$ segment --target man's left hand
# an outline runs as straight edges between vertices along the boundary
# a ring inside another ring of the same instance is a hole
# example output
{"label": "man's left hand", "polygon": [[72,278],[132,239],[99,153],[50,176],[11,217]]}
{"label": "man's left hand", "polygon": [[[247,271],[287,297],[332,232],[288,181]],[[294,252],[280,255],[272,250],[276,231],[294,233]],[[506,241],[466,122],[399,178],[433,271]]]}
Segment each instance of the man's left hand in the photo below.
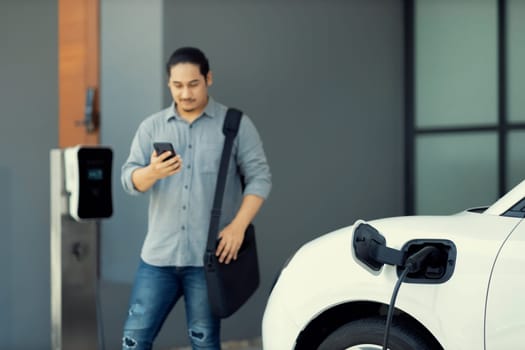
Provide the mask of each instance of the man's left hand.
{"label": "man's left hand", "polygon": [[240,248],[244,239],[245,229],[233,223],[230,223],[220,232],[219,237],[220,241],[216,251],[216,256],[219,257],[219,262],[229,264],[232,259],[235,260],[237,259],[237,255]]}

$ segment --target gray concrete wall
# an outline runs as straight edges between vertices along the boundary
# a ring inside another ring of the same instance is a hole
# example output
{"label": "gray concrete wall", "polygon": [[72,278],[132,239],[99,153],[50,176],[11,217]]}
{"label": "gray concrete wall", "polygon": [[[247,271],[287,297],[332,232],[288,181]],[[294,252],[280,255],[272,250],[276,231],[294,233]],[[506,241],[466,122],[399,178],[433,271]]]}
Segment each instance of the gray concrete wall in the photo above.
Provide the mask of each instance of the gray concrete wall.
{"label": "gray concrete wall", "polygon": [[57,124],[58,102],[57,77],[57,0],[2,0],[0,4],[0,142],[0,265],[2,269],[2,280],[0,284],[0,350],[48,349],[50,340],[49,273],[49,149],[57,147],[58,140]]}
{"label": "gray concrete wall", "polygon": [[[251,116],[260,131],[273,173],[274,187],[271,196],[256,221],[262,273],[261,289],[236,315],[223,322],[223,339],[235,339],[260,335],[261,318],[270,287],[276,274],[288,256],[306,241],[337,228],[351,224],[358,218],[368,219],[401,214],[403,202],[403,107],[402,14],[400,1],[333,0],[283,1],[200,0],[164,1],[163,16],[156,21],[148,10],[134,18],[122,1],[106,0],[103,11],[110,3],[116,16],[108,16],[103,27],[103,43],[118,33],[136,32],[141,34],[128,42],[103,46],[103,142],[111,144],[116,151],[116,171],[127,154],[131,138],[137,126],[145,116],[157,110],[159,86],[165,106],[170,103],[163,73],[164,63],[173,49],[183,45],[199,46],[208,54],[214,74],[213,96],[223,103],[243,109]],[[103,267],[107,288],[106,297],[112,293],[129,293],[129,287],[145,231],[146,198],[128,197],[115,185],[116,215],[104,225]],[[186,344],[184,312],[180,303],[166,323],[159,340],[159,346]],[[164,40],[162,50],[153,50],[161,36]],[[162,35],[158,37],[157,23],[163,23]],[[132,1],[133,12],[144,11]],[[114,324],[121,321],[113,316]],[[125,308],[126,301],[118,301]]]}
{"label": "gray concrete wall", "polygon": [[133,277],[146,226],[147,212],[147,196],[131,197],[123,191],[120,181],[120,168],[127,158],[131,141],[138,126],[144,117],[163,107],[163,62],[162,1],[122,0],[101,0],[101,143],[111,146],[114,152],[114,161],[113,192],[115,204],[113,217],[102,222],[102,274],[104,278],[115,281],[130,281]]}

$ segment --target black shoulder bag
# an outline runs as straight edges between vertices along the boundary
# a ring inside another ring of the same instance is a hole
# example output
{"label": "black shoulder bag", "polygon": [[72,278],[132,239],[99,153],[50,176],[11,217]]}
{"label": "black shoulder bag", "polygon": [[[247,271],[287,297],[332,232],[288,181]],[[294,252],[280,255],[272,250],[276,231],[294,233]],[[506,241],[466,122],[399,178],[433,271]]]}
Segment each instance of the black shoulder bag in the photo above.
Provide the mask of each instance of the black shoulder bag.
{"label": "black shoulder bag", "polygon": [[259,271],[254,227],[251,223],[246,230],[244,240],[238,252],[237,260],[231,260],[229,264],[219,263],[218,258],[215,256],[223,196],[227,175],[228,166],[234,139],[237,134],[242,114],[239,110],[230,108],[227,113],[223,128],[225,139],[218,176],[214,200],[209,229],[206,251],[204,255],[204,263],[208,292],[208,296],[212,311],[217,317],[226,318],[239,309],[249,298],[259,286]]}

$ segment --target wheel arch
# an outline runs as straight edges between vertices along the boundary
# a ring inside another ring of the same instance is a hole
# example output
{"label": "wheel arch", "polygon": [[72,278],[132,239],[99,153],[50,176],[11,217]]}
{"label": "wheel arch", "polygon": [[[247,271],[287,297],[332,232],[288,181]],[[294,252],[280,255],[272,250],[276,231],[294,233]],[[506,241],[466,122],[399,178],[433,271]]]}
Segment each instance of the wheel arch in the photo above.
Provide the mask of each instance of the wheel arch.
{"label": "wheel arch", "polygon": [[[382,303],[367,301],[354,301],[336,305],[331,308],[326,310],[310,321],[306,327],[301,331],[297,339],[294,350],[316,350],[323,340],[331,333],[346,323],[359,319],[377,316],[386,316],[388,309],[388,305]],[[396,308],[394,314],[394,319],[404,323],[417,330],[425,340],[433,345],[432,349],[443,349],[440,343],[426,327],[408,313]]]}

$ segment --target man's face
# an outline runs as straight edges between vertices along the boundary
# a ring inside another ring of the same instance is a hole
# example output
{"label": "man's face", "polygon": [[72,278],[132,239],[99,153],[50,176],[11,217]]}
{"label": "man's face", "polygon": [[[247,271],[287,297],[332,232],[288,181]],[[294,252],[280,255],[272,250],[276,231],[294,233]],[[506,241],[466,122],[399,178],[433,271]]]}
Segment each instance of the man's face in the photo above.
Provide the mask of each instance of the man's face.
{"label": "man's face", "polygon": [[206,107],[208,99],[208,86],[210,86],[212,82],[212,77],[211,72],[209,72],[206,79],[201,73],[198,65],[190,63],[180,63],[171,67],[168,85],[173,99],[176,103],[178,112],[182,115],[190,113],[200,114]]}

